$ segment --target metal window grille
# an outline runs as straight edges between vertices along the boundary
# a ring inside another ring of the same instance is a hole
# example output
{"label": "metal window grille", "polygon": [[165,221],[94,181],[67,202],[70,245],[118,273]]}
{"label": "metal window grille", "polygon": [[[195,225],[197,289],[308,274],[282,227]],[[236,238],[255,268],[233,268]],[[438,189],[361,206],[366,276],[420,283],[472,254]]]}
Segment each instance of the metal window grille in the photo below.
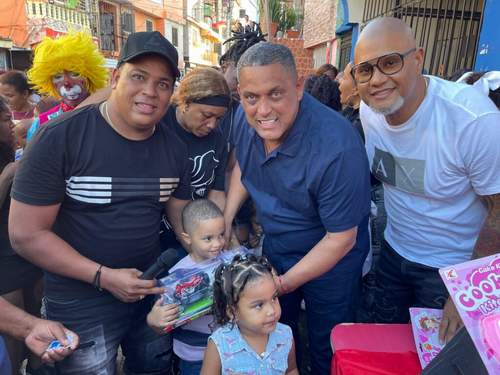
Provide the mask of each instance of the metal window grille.
{"label": "metal window grille", "polygon": [[172,44],[177,47],[178,47],[178,29],[174,27],[172,27]]}
{"label": "metal window grille", "polygon": [[339,62],[339,70],[342,71],[344,70],[345,66],[349,63],[350,59],[351,52],[352,46],[352,32],[349,32],[342,36],[340,43]]}
{"label": "metal window grille", "polygon": [[115,20],[116,8],[108,3],[100,3],[100,46],[102,50],[109,51],[116,51],[116,47],[117,45],[116,41]]}
{"label": "metal window grille", "polygon": [[418,45],[424,48],[425,55],[424,68],[427,73],[447,77],[451,76],[456,71],[474,66],[484,7],[484,0],[366,0],[363,13],[363,26],[371,20],[381,16],[392,16],[402,19],[412,28]]}
{"label": "metal window grille", "polygon": [[214,50],[213,50],[215,54],[221,55],[222,53],[222,44],[220,43],[214,43]]}
{"label": "metal window grille", "polygon": [[125,32],[132,33],[134,30],[134,23],[133,14],[130,12],[123,12],[122,15],[122,31]]}
{"label": "metal window grille", "polygon": [[150,20],[146,20],[146,31],[150,32],[153,31],[153,22]]}

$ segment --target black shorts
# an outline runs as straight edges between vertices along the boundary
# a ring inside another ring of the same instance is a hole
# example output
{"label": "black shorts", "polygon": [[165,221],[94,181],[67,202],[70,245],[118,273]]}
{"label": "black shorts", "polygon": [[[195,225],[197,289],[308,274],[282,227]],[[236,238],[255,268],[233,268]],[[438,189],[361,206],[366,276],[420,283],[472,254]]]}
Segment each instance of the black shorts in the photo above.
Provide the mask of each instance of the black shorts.
{"label": "black shorts", "polygon": [[0,295],[6,294],[16,290],[21,289],[33,284],[43,276],[43,272],[37,267],[23,258],[17,255],[0,256]]}

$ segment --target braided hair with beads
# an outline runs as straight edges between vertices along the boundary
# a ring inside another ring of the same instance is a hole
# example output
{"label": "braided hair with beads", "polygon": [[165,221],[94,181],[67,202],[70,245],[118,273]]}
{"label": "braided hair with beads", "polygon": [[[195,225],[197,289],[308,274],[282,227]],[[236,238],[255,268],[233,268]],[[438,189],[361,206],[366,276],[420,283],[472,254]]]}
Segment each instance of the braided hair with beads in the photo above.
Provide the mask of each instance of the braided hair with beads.
{"label": "braided hair with beads", "polygon": [[257,256],[250,254],[248,255],[236,255],[230,264],[221,264],[215,271],[213,312],[216,324],[221,326],[230,322],[234,323],[233,317],[237,307],[241,294],[244,290],[246,285],[253,280],[266,276],[273,277],[273,268],[265,256]]}

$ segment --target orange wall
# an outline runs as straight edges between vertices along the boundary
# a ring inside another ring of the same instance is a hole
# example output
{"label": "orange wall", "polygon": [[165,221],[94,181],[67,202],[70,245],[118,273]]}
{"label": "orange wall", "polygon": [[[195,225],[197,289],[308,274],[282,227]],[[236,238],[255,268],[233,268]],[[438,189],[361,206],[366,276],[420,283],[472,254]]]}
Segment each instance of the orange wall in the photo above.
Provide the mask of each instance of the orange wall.
{"label": "orange wall", "polygon": [[165,31],[165,20],[162,18],[157,18],[153,20],[154,22],[154,30],[158,31],[163,35]]}
{"label": "orange wall", "polygon": [[135,20],[135,31],[146,31],[146,19],[149,19],[153,21],[153,30],[164,34],[165,23],[164,20],[165,10],[162,5],[150,0],[142,0],[138,1],[131,1],[134,6]]}
{"label": "orange wall", "polygon": [[25,9],[25,2],[17,0],[0,0],[0,37],[13,40],[14,44],[19,47],[23,47],[27,41],[27,25],[28,21]]}
{"label": "orange wall", "polygon": [[159,18],[154,17],[141,12],[141,11],[136,8],[134,11],[135,30],[136,32],[141,31],[146,31],[146,20],[149,19],[153,21],[153,29],[154,31],[158,31],[164,34],[164,20]]}
{"label": "orange wall", "polygon": [[185,20],[183,14],[183,1],[181,0],[168,0],[170,1],[165,1],[165,4],[166,18],[180,24],[185,24]]}

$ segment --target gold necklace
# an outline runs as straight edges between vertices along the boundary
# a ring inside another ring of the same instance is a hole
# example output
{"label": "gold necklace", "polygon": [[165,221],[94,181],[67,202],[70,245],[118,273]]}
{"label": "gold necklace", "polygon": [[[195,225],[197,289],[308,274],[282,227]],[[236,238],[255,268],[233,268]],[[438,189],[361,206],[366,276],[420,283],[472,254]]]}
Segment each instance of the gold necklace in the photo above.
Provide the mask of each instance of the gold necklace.
{"label": "gold necklace", "polygon": [[[102,113],[105,119],[108,123],[117,133],[121,134],[113,123],[109,115],[108,110],[108,102],[106,101],[102,103],[101,113]],[[155,124],[151,132],[151,135],[154,134],[154,133],[156,129],[156,124]]]}
{"label": "gold necklace", "polygon": [[119,133],[112,121],[109,115],[108,110],[108,104],[106,100],[103,104],[104,110],[104,115],[105,119],[108,123],[115,131]]}

